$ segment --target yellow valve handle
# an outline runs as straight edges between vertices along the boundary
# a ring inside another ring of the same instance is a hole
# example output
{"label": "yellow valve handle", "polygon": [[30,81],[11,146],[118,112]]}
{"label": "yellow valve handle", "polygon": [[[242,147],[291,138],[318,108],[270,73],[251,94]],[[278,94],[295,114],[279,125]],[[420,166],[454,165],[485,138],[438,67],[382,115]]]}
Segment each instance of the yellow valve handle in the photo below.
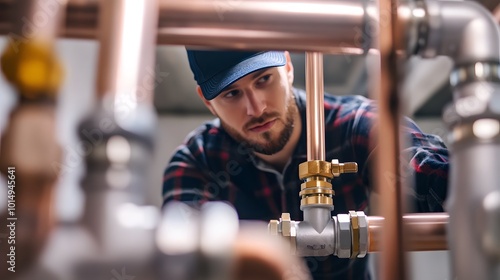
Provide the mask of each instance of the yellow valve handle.
{"label": "yellow valve handle", "polygon": [[30,100],[34,100],[43,97],[55,98],[63,78],[63,71],[62,66],[55,54],[51,45],[39,42],[27,42],[19,44],[9,44],[1,58],[1,68],[7,80],[11,82],[19,91],[22,97]]}

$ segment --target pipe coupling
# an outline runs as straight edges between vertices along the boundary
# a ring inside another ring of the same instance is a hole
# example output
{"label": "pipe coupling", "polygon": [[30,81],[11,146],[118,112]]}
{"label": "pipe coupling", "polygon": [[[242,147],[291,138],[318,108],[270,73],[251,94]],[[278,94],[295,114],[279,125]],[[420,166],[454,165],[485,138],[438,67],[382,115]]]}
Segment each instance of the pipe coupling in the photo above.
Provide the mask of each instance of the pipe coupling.
{"label": "pipe coupling", "polygon": [[301,185],[301,191],[298,196],[301,196],[301,208],[308,206],[328,206],[333,210],[333,197],[335,194],[332,188],[331,179],[339,176],[344,173],[353,173],[357,172],[357,164],[354,162],[340,163],[336,158],[330,162],[318,160],[314,160],[301,163],[299,166],[299,178],[304,181]]}
{"label": "pipe coupling", "polygon": [[333,217],[333,233],[326,230],[319,232],[315,231],[308,222],[298,222],[291,220],[289,213],[283,213],[279,220],[271,220],[268,226],[269,233],[274,236],[279,236],[285,239],[290,246],[290,253],[305,256],[315,256],[329,254],[333,254],[340,258],[364,258],[368,252],[369,246],[369,238],[368,219],[364,212],[360,211],[350,211],[349,214],[340,214]]}
{"label": "pipe coupling", "polygon": [[340,214],[334,217],[336,233],[335,255],[340,258],[364,258],[368,252],[369,245],[368,242],[369,238],[368,223],[366,215],[361,211],[349,211],[349,214]]}
{"label": "pipe coupling", "polygon": [[451,72],[450,77],[450,83],[452,87],[456,87],[467,83],[476,82],[493,82],[497,83],[500,82],[500,63],[496,62],[477,62],[457,67]]}

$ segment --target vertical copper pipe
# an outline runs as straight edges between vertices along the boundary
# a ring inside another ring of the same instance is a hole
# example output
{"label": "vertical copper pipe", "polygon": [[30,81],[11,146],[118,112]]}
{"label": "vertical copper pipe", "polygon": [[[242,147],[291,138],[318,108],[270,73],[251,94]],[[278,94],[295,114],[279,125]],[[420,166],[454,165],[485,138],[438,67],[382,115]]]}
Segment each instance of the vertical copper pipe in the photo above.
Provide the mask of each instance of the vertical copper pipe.
{"label": "vertical copper pipe", "polygon": [[63,19],[66,12],[66,0],[51,1],[29,0],[17,0],[11,2],[15,3],[9,15],[13,24],[11,27],[11,32],[9,35],[15,34],[18,39],[23,39],[24,42],[31,41],[38,41],[51,42],[58,36]]}
{"label": "vertical copper pipe", "polygon": [[158,19],[158,2],[154,0],[143,1],[131,0],[108,0],[100,2],[100,33],[99,40],[101,44],[100,49],[97,88],[97,95],[101,98],[108,97],[115,106],[123,106],[133,111],[140,104],[152,104],[152,92],[154,80],[154,50]]}
{"label": "vertical copper pipe", "polygon": [[[448,222],[450,216],[446,213],[422,213],[420,214],[408,214],[403,216],[403,222],[407,230],[408,244],[407,251],[424,251],[447,250],[447,242],[446,229]],[[383,238],[382,233],[384,225],[384,218],[379,216],[368,216],[369,236],[369,252],[374,252],[382,250],[381,242]]]}
{"label": "vertical copper pipe", "polygon": [[381,59],[380,77],[374,98],[378,101],[379,111],[377,126],[378,130],[375,167],[376,171],[376,186],[381,196],[380,207],[380,213],[385,219],[381,241],[382,250],[380,263],[379,278],[386,280],[402,280],[407,279],[404,237],[402,218],[403,212],[403,204],[401,192],[401,182],[399,157],[400,143],[399,136],[400,106],[397,92],[396,47],[397,0],[380,0],[380,14],[386,15],[379,22],[379,47]]}
{"label": "vertical copper pipe", "polygon": [[323,57],[322,53],[314,52],[306,52],[306,91],[307,95],[306,106],[307,138],[307,161],[318,160],[325,161],[325,135],[324,112],[324,97],[323,74]]}

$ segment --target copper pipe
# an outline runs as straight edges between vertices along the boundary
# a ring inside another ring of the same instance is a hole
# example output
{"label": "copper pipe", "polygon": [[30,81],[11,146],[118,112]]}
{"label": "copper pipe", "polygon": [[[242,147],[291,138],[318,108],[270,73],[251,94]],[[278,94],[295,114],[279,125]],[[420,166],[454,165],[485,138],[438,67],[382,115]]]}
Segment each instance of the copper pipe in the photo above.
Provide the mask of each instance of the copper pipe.
{"label": "copper pipe", "polygon": [[260,280],[270,280],[274,279],[278,280],[313,280],[305,262],[298,256],[290,253],[290,245],[284,240],[277,240],[266,232],[261,232],[256,225],[246,225],[242,223],[239,233],[234,243],[233,250],[233,261],[232,274],[230,279],[247,280],[259,279]]}
{"label": "copper pipe", "polygon": [[379,278],[386,280],[403,280],[407,278],[405,251],[405,234],[402,221],[403,211],[403,197],[401,191],[401,179],[399,158],[400,148],[399,132],[400,111],[399,98],[397,92],[396,47],[397,42],[397,11],[397,0],[380,0],[380,13],[386,16],[379,21],[379,28],[378,49],[380,50],[381,62],[380,69],[374,69],[374,73],[380,73],[378,84],[375,88],[372,98],[378,101],[379,111],[377,123],[378,131],[376,146],[375,150],[376,154],[375,164],[376,172],[376,188],[381,196],[380,213],[386,221],[382,230],[380,243],[382,248],[379,273]]}
{"label": "copper pipe", "polygon": [[356,30],[363,31],[367,20],[364,10],[364,1],[323,1],[319,0],[307,1],[293,0],[289,1],[273,0],[226,1],[222,0],[163,0],[161,2],[160,27],[159,32],[168,43],[244,49],[286,49],[292,51],[298,51],[305,50],[323,52],[346,53],[364,53],[363,48],[370,46],[369,38],[356,38]]}
{"label": "copper pipe", "polygon": [[4,22],[0,23],[0,28],[4,26],[6,31],[17,35],[25,40],[44,41],[49,42],[56,38],[60,29],[61,21],[64,17],[66,10],[66,0],[43,1],[35,0],[22,0],[18,3],[9,5],[3,1],[0,4],[0,9],[5,10],[0,15],[2,19],[10,19],[12,24],[8,25]]}
{"label": "copper pipe", "polygon": [[307,161],[318,160],[325,161],[325,135],[324,112],[324,96],[323,73],[323,54],[315,52],[306,52],[306,91],[307,97],[306,104],[307,140]]}
{"label": "copper pipe", "polygon": [[[160,18],[158,26],[157,44],[171,44],[216,47],[238,49],[280,49],[292,51],[315,51],[329,53],[342,53],[365,54],[371,45],[371,34],[364,34],[371,27],[366,25],[373,21],[372,14],[365,13],[365,9],[372,4],[365,1],[349,1],[345,0],[331,1],[316,0],[312,1],[300,0],[248,0],[244,1],[204,0],[160,0]],[[62,36],[76,38],[89,38],[93,39],[97,38],[98,0],[69,0],[66,25]],[[5,34],[9,32],[6,18],[0,16],[0,34]],[[4,10],[10,10],[13,0],[0,0],[0,7]]]}
{"label": "copper pipe", "polygon": [[[448,222],[450,216],[446,213],[423,213],[419,214],[408,214],[403,216],[403,223],[407,230],[408,246],[406,249],[409,251],[425,251],[446,250],[448,249],[447,244],[446,229]],[[384,218],[379,216],[368,216],[369,232],[369,252],[375,252],[381,250],[382,233],[384,225]]]}
{"label": "copper pipe", "polygon": [[102,98],[108,95],[116,109],[128,113],[142,103],[152,104],[154,73],[155,38],[158,14],[158,3],[153,0],[144,1],[126,0],[108,0],[101,1],[100,26],[101,31],[99,39],[101,44],[99,56],[99,70],[97,84],[97,95]]}

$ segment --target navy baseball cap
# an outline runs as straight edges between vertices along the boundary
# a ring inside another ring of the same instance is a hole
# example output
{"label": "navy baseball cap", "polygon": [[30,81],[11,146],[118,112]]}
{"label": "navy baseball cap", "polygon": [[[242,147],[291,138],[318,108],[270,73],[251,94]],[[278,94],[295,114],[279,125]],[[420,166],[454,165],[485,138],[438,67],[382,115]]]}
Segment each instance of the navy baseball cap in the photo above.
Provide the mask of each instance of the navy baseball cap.
{"label": "navy baseball cap", "polygon": [[201,50],[193,50],[187,49],[187,53],[190,66],[198,85],[200,86],[206,100],[211,100],[218,96],[224,89],[241,78],[251,73],[265,68],[282,66],[286,64],[286,58],[283,51],[247,52],[249,51],[223,51]]}

